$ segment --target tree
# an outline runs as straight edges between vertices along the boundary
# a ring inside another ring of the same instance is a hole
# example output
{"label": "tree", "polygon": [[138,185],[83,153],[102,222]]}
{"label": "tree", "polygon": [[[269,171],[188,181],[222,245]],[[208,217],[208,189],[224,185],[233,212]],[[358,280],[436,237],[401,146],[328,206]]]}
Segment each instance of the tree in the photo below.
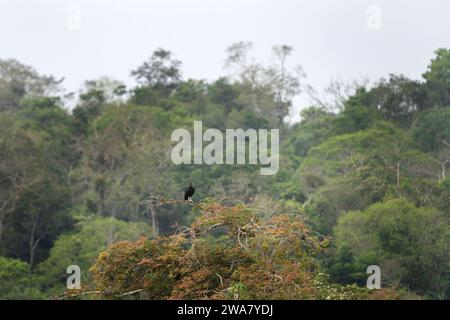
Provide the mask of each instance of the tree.
{"label": "tree", "polygon": [[12,257],[27,260],[31,269],[35,262],[45,257],[49,247],[58,234],[70,228],[70,219],[67,215],[67,209],[70,205],[70,195],[68,189],[66,172],[72,160],[70,146],[65,145],[70,143],[70,122],[67,114],[49,102],[47,98],[35,98],[27,101],[27,107],[12,115],[0,114],[0,191],[0,249]]}
{"label": "tree", "polygon": [[[358,131],[356,130],[366,129],[378,119],[383,119],[389,121],[394,122],[401,127],[408,127],[413,126],[420,111],[424,110],[428,107],[425,102],[425,91],[422,83],[418,81],[412,80],[402,75],[395,75],[391,74],[387,80],[383,78],[377,82],[369,89],[364,86],[355,88],[355,94],[349,97],[343,104],[343,112],[338,116],[337,121],[336,131],[340,133]],[[334,85],[338,88],[332,88],[331,91],[339,91],[339,85]]]}
{"label": "tree", "polygon": [[103,96],[102,102],[108,104],[116,103],[120,103],[124,102],[124,96],[127,92],[126,87],[124,83],[118,80],[105,76],[93,80],[89,80],[85,81],[82,91],[81,95],[82,97],[91,92],[101,92],[102,98]]}
{"label": "tree", "polygon": [[317,231],[323,234],[331,234],[334,227],[335,227],[340,216],[351,210],[362,210],[374,203],[382,200],[386,193],[386,189],[385,182],[376,176],[344,175],[335,178],[312,194],[304,205],[305,212],[312,227]]}
{"label": "tree", "polygon": [[[252,58],[251,43],[241,42],[228,47],[227,54],[228,76],[216,80],[182,79],[181,62],[167,50],[159,49],[132,72],[138,84],[129,90],[119,81],[105,77],[86,81],[80,91],[76,107],[70,112],[64,105],[60,82],[14,60],[0,60],[0,298],[45,298],[64,292],[67,265],[78,264],[82,271],[82,290],[68,290],[62,298],[91,296],[85,290],[97,292],[94,298],[143,299],[349,299],[418,298],[411,290],[428,298],[449,297],[448,235],[450,199],[449,167],[450,163],[450,113],[448,103],[448,50],[440,49],[420,82],[397,74],[369,84],[363,79],[349,82],[334,78],[322,95],[313,97],[313,106],[302,110],[300,123],[288,124],[285,119],[292,109],[294,97],[304,90],[301,69],[291,64],[293,49],[286,45],[272,47],[272,59],[266,64]],[[178,128],[192,128],[193,121],[202,119],[204,128],[281,129],[280,170],[276,176],[260,176],[258,165],[174,165],[170,158],[172,131]],[[369,292],[365,288],[367,265],[378,264],[382,267],[383,290]],[[193,204],[183,202],[183,191],[190,181],[197,187]]]}
{"label": "tree", "polygon": [[292,99],[300,93],[300,84],[299,79],[303,76],[303,72],[300,66],[295,67],[295,74],[287,70],[286,63],[287,58],[291,55],[293,48],[287,45],[282,45],[278,46],[274,46],[272,50],[273,54],[275,57],[275,65],[269,68],[267,72],[271,82],[275,98],[275,115],[278,119],[279,124],[282,124],[286,117],[289,113],[292,106]]}
{"label": "tree", "polygon": [[49,257],[37,266],[36,270],[37,278],[43,289],[48,295],[59,293],[63,291],[65,286],[67,274],[65,274],[66,270],[69,265],[79,265],[81,272],[81,279],[83,286],[87,286],[91,282],[91,277],[88,271],[90,267],[94,262],[99,253],[114,243],[125,240],[133,241],[142,236],[151,236],[150,228],[145,223],[134,223],[121,221],[113,218],[97,218],[90,220],[84,221],[78,230],[74,232],[61,235],[56,241],[50,252]]}
{"label": "tree", "polygon": [[0,256],[0,299],[3,300],[43,299],[44,295],[39,290],[34,278],[29,275],[29,266],[25,262]]}
{"label": "tree", "polygon": [[420,115],[413,133],[414,138],[421,150],[433,154],[437,161],[439,161],[441,167],[439,180],[444,180],[446,177],[447,169],[450,165],[450,108],[443,108],[441,109],[434,109]]}
{"label": "tree", "polygon": [[177,233],[169,237],[152,240],[142,239],[134,243],[126,242],[117,243],[100,254],[91,269],[95,286],[101,298],[112,298],[132,292],[138,297],[145,299],[306,299],[362,299],[368,296],[366,290],[353,286],[340,287],[329,284],[323,276],[315,272],[315,255],[321,251],[326,242],[320,242],[298,218],[290,218],[284,214],[262,220],[253,212],[244,206],[225,207],[213,202],[197,205],[200,214],[189,227],[181,227]]}
{"label": "tree", "polygon": [[431,60],[426,72],[422,75],[426,81],[427,95],[427,102],[430,107],[443,107],[450,106],[450,49],[441,48],[435,51],[435,58]]}
{"label": "tree", "polygon": [[446,178],[446,179],[442,181],[439,183],[438,194],[437,198],[435,202],[436,207],[446,214],[447,218],[449,218],[450,220],[450,178]]}
{"label": "tree", "polygon": [[338,113],[343,111],[346,103],[352,96],[356,95],[357,92],[362,90],[367,91],[370,83],[369,79],[366,77],[356,78],[346,81],[336,76],[335,78],[331,79],[322,92],[318,92],[310,85],[306,85],[304,89],[311,101],[313,105],[322,108],[327,111],[330,112]]}
{"label": "tree", "polygon": [[222,77],[212,83],[208,87],[208,94],[212,102],[224,108],[227,114],[234,110],[240,110],[245,107],[239,103],[238,98],[242,90],[239,85],[230,83],[229,78]]}
{"label": "tree", "polygon": [[15,111],[19,109],[21,105],[21,100],[25,97],[30,97],[52,95],[59,93],[62,90],[58,87],[64,79],[57,80],[52,76],[45,76],[38,74],[34,68],[23,64],[16,60],[12,59],[4,60],[0,59],[0,111],[10,110],[11,111]]}
{"label": "tree", "polygon": [[321,108],[311,107],[302,110],[300,114],[301,116],[301,122],[294,124],[290,130],[289,135],[285,142],[285,147],[282,149],[287,149],[294,155],[300,157],[305,157],[311,148],[316,146],[322,142],[331,134],[330,127],[335,117],[334,115]]}
{"label": "tree", "polygon": [[[377,110],[366,106],[363,104],[361,104],[361,100],[366,100],[356,96],[350,98],[347,102],[343,111],[336,116],[332,124],[331,129],[333,135],[337,135],[355,132],[368,129],[372,127],[376,122],[381,120],[381,117]],[[361,94],[366,94],[363,92],[357,92]]]}
{"label": "tree", "polygon": [[370,107],[377,109],[383,118],[387,120],[392,121],[403,127],[410,127],[415,121],[419,112],[426,108],[425,101],[425,94],[422,83],[418,81],[411,80],[402,75],[390,75],[388,80],[382,79],[377,83],[375,87],[370,90],[369,94],[371,102]]}
{"label": "tree", "polygon": [[438,164],[434,159],[415,149],[412,141],[405,132],[386,122],[379,122],[370,129],[332,137],[311,150],[299,170],[301,177],[301,182],[307,195],[313,192],[331,179],[340,175],[357,174],[361,176],[378,176],[388,185],[393,185],[399,193],[402,189],[402,183],[413,177],[437,182],[439,168]]}
{"label": "tree", "polygon": [[247,105],[252,111],[265,116],[271,120],[272,125],[283,128],[285,118],[289,113],[292,104],[292,100],[300,91],[300,85],[299,80],[303,75],[300,66],[295,67],[293,71],[288,70],[286,66],[286,60],[292,52],[292,47],[286,45],[274,46],[272,50],[275,60],[273,64],[267,67],[262,66],[249,56],[249,52],[253,46],[251,42],[239,42],[233,44],[227,48],[227,57],[225,65],[242,85],[243,90],[240,96],[240,100],[243,105]]}
{"label": "tree", "polygon": [[273,181],[269,185],[269,190],[266,191],[273,197],[301,203],[306,201],[305,195],[302,191],[297,180],[292,178],[296,175],[297,170],[310,150],[325,140],[331,135],[331,126],[335,116],[321,108],[311,107],[301,110],[301,121],[292,125],[289,129],[280,149],[282,153],[280,159],[281,163],[279,172],[273,177]]}
{"label": "tree", "polygon": [[330,233],[339,216],[349,210],[362,210],[367,206],[382,199],[387,196],[405,196],[419,206],[430,205],[434,193],[436,192],[440,169],[439,163],[432,157],[416,149],[413,142],[405,132],[386,122],[379,122],[370,129],[332,137],[310,150],[306,158],[304,158],[297,173],[292,178],[299,186],[298,191],[306,198],[305,209],[320,232]]}
{"label": "tree", "polygon": [[70,206],[70,198],[68,188],[53,178],[46,177],[43,181],[35,185],[24,193],[18,202],[14,211],[9,215],[5,221],[5,228],[3,242],[2,246],[9,257],[17,258],[27,261],[31,272],[36,263],[40,262],[46,258],[50,248],[59,235],[70,230],[72,226],[73,221],[69,214],[68,209]]}
{"label": "tree", "polygon": [[61,106],[61,102],[59,98],[43,97],[38,97],[34,98],[27,98],[22,101],[23,108],[16,114],[16,122],[23,128],[37,133],[45,142],[46,149],[44,150],[55,169],[58,169],[61,176],[65,176],[69,168],[73,166],[78,157],[75,147],[74,127],[75,121],[68,111]]}
{"label": "tree", "polygon": [[[110,216],[129,221],[141,221],[145,218],[146,210],[141,205],[145,197],[161,195],[170,198],[175,198],[179,191],[182,196],[182,190],[176,191],[177,177],[169,177],[174,166],[167,155],[170,151],[170,137],[168,132],[180,125],[177,121],[177,117],[170,117],[166,112],[141,106],[122,105],[120,106],[109,106],[92,124],[88,130],[88,136],[81,147],[83,154],[79,165],[72,173],[74,190],[77,195],[75,201],[89,213],[104,217]],[[171,220],[164,224],[160,224],[159,216],[153,226],[155,232],[170,230]],[[160,210],[169,218],[176,218],[162,208]],[[164,128],[164,131],[157,127],[157,123]]]}
{"label": "tree", "polygon": [[0,243],[2,240],[4,224],[6,217],[14,211],[17,204],[23,195],[35,185],[44,180],[45,174],[41,169],[43,165],[42,158],[36,159],[36,155],[40,154],[39,142],[40,138],[28,130],[24,130],[17,125],[12,117],[4,114],[0,114],[0,191]]}
{"label": "tree", "polygon": [[75,128],[78,135],[86,135],[86,132],[89,126],[94,119],[101,114],[106,105],[106,99],[104,91],[91,84],[86,85],[86,90],[81,92],[79,97],[79,101],[76,107],[74,108],[73,113],[75,120]]}
{"label": "tree", "polygon": [[374,204],[362,212],[349,212],[341,217],[335,230],[336,245],[339,250],[350,250],[355,259],[359,259],[372,255],[371,262],[380,266],[383,275],[382,279],[385,285],[393,285],[397,284],[423,294],[429,294],[435,297],[444,298],[449,284],[450,257],[449,253],[450,235],[446,218],[434,208],[427,207],[417,208],[405,199],[394,199],[381,203]]}
{"label": "tree", "polygon": [[172,58],[172,52],[159,48],[153,52],[152,56],[139,67],[131,72],[131,75],[137,79],[139,83],[145,86],[160,88],[176,88],[181,82],[181,69],[180,71],[181,61]]}

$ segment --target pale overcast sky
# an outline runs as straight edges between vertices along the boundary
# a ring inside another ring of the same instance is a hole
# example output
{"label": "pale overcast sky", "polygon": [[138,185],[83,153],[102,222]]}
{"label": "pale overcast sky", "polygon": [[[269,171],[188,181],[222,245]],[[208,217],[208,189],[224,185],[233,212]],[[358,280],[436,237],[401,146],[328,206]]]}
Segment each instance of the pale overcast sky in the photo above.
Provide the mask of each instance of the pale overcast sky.
{"label": "pale overcast sky", "polygon": [[[77,91],[84,80],[106,75],[133,84],[128,72],[144,61],[157,46],[169,49],[183,62],[183,73],[186,78],[201,78],[210,80],[226,73],[223,69],[226,48],[235,41],[252,41],[254,45],[254,55],[262,62],[268,62],[271,47],[276,44],[287,44],[295,47],[290,63],[301,65],[307,75],[307,82],[320,89],[333,77],[339,76],[345,79],[366,75],[373,80],[391,73],[402,73],[413,78],[419,78],[432,57],[434,50],[440,47],[450,47],[450,1],[446,0],[309,0],[85,0],[0,0],[0,58],[15,58],[36,68],[39,72],[65,78],[65,87],[72,91]],[[306,99],[296,99],[296,112],[306,104]],[[80,13],[79,25],[76,18],[77,9]]]}

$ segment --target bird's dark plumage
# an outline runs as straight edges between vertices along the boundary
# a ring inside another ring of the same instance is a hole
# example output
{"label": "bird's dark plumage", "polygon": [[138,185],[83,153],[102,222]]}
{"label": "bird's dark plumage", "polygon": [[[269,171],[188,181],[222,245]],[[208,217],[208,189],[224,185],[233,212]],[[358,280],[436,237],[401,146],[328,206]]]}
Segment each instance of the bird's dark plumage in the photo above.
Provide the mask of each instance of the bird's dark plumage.
{"label": "bird's dark plumage", "polygon": [[185,189],[184,198],[185,201],[191,200],[191,198],[195,192],[195,188],[193,186],[191,182],[188,187]]}

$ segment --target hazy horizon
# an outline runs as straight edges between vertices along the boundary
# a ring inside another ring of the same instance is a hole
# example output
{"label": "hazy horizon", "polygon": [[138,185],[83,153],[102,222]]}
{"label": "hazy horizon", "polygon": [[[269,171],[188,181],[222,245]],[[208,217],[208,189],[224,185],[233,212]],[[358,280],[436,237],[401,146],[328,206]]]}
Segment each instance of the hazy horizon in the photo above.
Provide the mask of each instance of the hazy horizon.
{"label": "hazy horizon", "polygon": [[[134,82],[129,73],[159,47],[172,51],[177,59],[181,60],[184,78],[191,78],[211,80],[227,74],[223,67],[226,48],[234,42],[249,41],[254,43],[253,55],[263,63],[269,62],[271,46],[279,44],[287,44],[295,48],[288,65],[301,65],[307,76],[303,81],[321,90],[333,76],[345,79],[363,76],[375,80],[393,73],[400,73],[415,79],[420,78],[438,47],[450,47],[450,21],[445,17],[450,8],[450,2],[436,0],[419,2],[403,1],[362,1],[350,0],[340,3],[329,0],[323,0],[314,2],[281,0],[273,1],[194,1],[173,0],[169,1],[90,1],[57,1],[43,0],[28,2],[23,0],[13,1],[0,0],[0,35],[3,41],[0,59],[14,58],[35,68],[41,73],[65,78],[64,85],[68,91],[78,91],[84,81],[102,76],[111,76],[131,86]],[[305,95],[294,99],[294,120],[298,118],[298,111],[309,103]],[[79,24],[71,22],[74,12],[71,7],[80,12]],[[379,11],[378,25],[370,27],[375,14],[373,8]]]}

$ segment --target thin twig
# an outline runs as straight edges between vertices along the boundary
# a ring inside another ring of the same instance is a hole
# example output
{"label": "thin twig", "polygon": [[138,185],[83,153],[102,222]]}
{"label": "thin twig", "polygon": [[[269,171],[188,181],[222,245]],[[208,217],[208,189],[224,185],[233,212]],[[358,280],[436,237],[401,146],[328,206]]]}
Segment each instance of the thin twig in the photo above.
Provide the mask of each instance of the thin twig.
{"label": "thin twig", "polygon": [[[97,294],[101,294],[104,292],[100,291],[84,291],[84,292],[64,294],[65,295],[52,297],[48,300],[62,300],[70,298],[72,298],[85,295]],[[114,295],[114,297],[123,297],[135,294],[147,290],[145,289],[138,289],[129,292],[121,293],[123,294]]]}

